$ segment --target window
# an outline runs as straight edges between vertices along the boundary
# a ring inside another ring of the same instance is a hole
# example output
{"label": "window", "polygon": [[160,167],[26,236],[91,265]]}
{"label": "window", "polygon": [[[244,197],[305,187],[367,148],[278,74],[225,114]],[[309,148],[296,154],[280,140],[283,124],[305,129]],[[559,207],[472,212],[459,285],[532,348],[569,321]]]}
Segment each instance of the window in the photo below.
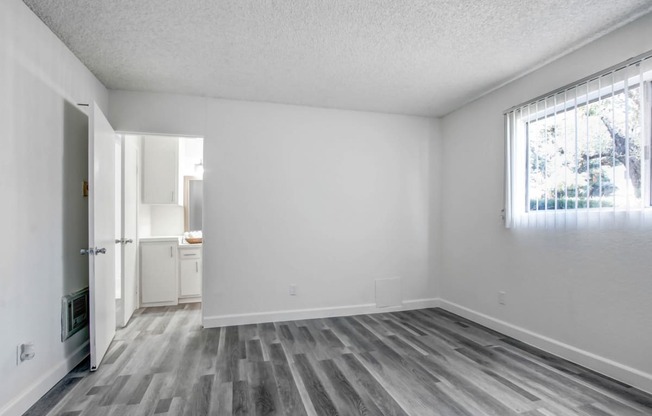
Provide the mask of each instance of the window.
{"label": "window", "polygon": [[506,112],[507,155],[506,186],[506,226],[567,224],[585,221],[616,219],[622,213],[641,211],[650,206],[650,185],[652,181],[649,159],[652,107],[652,54],[647,54],[600,73]]}

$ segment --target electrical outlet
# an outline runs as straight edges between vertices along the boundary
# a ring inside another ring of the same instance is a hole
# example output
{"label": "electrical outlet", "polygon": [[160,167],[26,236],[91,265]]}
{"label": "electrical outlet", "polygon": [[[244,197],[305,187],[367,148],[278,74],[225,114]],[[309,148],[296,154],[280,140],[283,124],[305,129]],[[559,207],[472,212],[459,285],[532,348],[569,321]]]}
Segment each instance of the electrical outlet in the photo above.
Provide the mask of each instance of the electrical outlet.
{"label": "electrical outlet", "polygon": [[18,366],[24,361],[33,359],[35,356],[35,350],[33,341],[26,343],[17,345],[16,362]]}
{"label": "electrical outlet", "polygon": [[291,284],[289,287],[289,295],[292,296],[297,296],[297,286],[295,284]]}
{"label": "electrical outlet", "polygon": [[498,303],[501,305],[506,305],[506,292],[504,291],[499,291],[498,294]]}

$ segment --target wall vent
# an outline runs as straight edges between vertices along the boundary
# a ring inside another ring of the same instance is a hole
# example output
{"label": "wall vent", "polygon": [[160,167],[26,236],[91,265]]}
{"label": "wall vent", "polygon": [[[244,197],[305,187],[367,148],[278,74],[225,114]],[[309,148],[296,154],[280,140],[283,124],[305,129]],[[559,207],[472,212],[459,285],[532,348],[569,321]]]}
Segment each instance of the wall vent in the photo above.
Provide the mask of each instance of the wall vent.
{"label": "wall vent", "polygon": [[83,328],[88,326],[89,318],[88,312],[89,306],[89,292],[88,287],[79,291],[67,295],[62,298],[62,325],[61,338],[62,342],[69,338]]}

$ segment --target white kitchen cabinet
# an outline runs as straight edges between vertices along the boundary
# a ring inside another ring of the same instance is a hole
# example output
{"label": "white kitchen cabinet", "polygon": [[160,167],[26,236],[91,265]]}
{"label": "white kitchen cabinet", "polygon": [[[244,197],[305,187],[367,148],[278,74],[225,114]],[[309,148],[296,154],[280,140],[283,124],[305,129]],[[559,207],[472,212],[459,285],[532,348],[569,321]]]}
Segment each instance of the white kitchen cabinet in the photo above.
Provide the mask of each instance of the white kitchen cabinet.
{"label": "white kitchen cabinet", "polygon": [[144,136],[142,139],[143,171],[142,175],[143,181],[142,202],[145,204],[177,204],[181,201],[179,193],[179,139],[176,137],[154,136]]}
{"label": "white kitchen cabinet", "polygon": [[179,245],[179,298],[196,298],[201,296],[202,274],[202,251],[201,247],[185,245]]}
{"label": "white kitchen cabinet", "polygon": [[168,305],[173,305],[178,303],[178,289],[177,268],[178,240],[170,240],[168,241],[140,241],[141,286],[141,303],[145,306]]}

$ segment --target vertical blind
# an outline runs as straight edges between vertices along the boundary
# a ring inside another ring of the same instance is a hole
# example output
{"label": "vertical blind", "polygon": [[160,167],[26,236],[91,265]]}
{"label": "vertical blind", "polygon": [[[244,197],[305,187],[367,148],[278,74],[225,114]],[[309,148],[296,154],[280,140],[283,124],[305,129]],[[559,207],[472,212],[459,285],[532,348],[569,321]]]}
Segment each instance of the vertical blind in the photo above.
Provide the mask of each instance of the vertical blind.
{"label": "vertical blind", "polygon": [[514,107],[505,112],[506,152],[505,199],[505,221],[507,227],[534,227],[551,228],[588,225],[635,225],[650,215],[650,189],[652,173],[650,169],[650,147],[652,107],[652,51],[523,104]]}

